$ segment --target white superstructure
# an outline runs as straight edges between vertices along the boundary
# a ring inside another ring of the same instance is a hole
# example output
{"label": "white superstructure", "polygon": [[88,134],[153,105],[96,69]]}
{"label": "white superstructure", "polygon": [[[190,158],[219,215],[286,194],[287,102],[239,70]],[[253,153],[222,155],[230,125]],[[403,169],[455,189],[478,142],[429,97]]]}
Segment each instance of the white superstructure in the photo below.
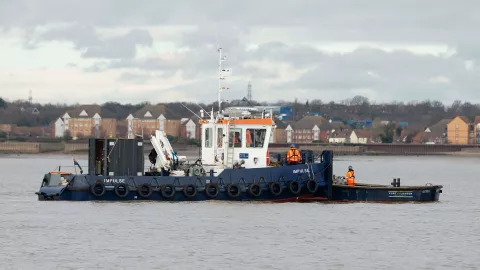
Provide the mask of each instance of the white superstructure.
{"label": "white superstructure", "polygon": [[[199,117],[201,126],[201,157],[202,165],[206,171],[213,170],[216,176],[226,168],[263,168],[269,166],[269,157],[268,146],[275,127],[272,110],[266,112],[265,108],[252,108],[230,107],[224,111],[220,109],[217,113],[212,110],[209,114],[202,110]],[[152,144],[157,154],[156,164],[154,165],[157,171],[163,170],[170,171],[176,156],[164,132],[157,130],[155,135],[151,137]],[[225,81],[227,74],[231,74],[231,69],[226,69],[222,68],[222,62],[226,60],[222,55],[222,49],[219,47],[218,51],[220,55],[219,60],[218,106],[221,108],[221,92],[227,89]],[[207,113],[207,117],[203,116]]]}
{"label": "white superstructure", "polygon": [[205,120],[204,117],[204,112],[201,110],[201,143],[202,153],[201,158],[204,166],[212,167],[218,171],[222,168],[242,167],[247,168],[259,168],[268,166],[269,162],[269,157],[268,148],[270,137],[274,130],[275,124],[273,118],[272,107],[267,114],[264,108],[254,107],[231,107],[224,110],[226,111],[221,110],[221,92],[227,89],[225,82],[227,75],[231,74],[231,69],[226,69],[222,68],[222,63],[226,60],[225,56],[222,57],[222,49],[218,47],[219,57],[219,80],[218,99],[219,111],[216,113],[212,111]]}
{"label": "white superstructure", "polygon": [[201,126],[202,146],[202,161],[204,165],[221,165],[221,167],[231,167],[241,165],[246,168],[256,168],[265,167],[269,164],[268,151],[269,139],[274,127],[274,120],[270,117],[247,118],[241,117],[212,117],[209,119],[200,121]]}

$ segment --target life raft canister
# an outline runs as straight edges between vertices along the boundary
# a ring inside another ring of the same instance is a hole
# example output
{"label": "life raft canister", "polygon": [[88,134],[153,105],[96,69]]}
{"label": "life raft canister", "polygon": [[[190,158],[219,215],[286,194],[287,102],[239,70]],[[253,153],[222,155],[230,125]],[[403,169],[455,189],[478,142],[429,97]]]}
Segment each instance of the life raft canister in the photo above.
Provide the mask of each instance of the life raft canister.
{"label": "life raft canister", "polygon": [[270,162],[269,151],[267,148],[266,157],[266,166],[269,166]]}

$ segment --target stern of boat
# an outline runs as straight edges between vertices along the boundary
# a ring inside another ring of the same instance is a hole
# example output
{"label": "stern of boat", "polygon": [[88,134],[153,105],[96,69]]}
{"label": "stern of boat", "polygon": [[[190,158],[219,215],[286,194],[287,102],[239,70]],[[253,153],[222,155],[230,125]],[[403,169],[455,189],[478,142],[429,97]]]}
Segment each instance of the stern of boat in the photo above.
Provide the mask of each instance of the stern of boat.
{"label": "stern of boat", "polygon": [[42,181],[39,191],[34,193],[38,196],[39,201],[59,200],[62,194],[72,179],[72,174],[67,172],[51,172],[47,174],[46,173]]}
{"label": "stern of boat", "polygon": [[422,197],[423,201],[439,201],[440,194],[443,193],[443,189],[442,191],[443,186],[441,185],[432,185],[430,186],[426,185],[427,189],[424,189],[422,192]]}

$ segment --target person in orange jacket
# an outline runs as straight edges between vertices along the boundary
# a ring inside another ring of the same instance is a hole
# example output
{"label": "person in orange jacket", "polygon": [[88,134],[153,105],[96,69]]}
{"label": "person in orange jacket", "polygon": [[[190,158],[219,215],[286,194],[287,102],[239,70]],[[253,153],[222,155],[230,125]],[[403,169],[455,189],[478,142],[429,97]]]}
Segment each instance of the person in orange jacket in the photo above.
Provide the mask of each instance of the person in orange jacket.
{"label": "person in orange jacket", "polygon": [[287,164],[292,165],[294,165],[300,163],[301,159],[301,157],[300,152],[296,149],[294,144],[293,143],[287,153],[286,158]]}
{"label": "person in orange jacket", "polygon": [[346,179],[345,177],[348,186],[355,186],[355,173],[352,166],[349,166],[348,168],[348,172],[346,174]]}

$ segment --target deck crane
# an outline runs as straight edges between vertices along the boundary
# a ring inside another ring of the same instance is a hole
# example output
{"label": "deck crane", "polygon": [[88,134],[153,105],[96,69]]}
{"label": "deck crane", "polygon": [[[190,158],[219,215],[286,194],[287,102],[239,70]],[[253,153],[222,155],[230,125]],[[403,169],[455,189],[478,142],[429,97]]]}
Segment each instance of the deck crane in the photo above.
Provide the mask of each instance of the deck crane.
{"label": "deck crane", "polygon": [[[154,167],[159,171],[163,170],[167,172],[174,170],[179,163],[179,157],[172,147],[166,135],[163,131],[156,130],[155,135],[152,135],[150,140],[155,151],[156,155]],[[182,156],[181,159],[185,159],[187,158]]]}

